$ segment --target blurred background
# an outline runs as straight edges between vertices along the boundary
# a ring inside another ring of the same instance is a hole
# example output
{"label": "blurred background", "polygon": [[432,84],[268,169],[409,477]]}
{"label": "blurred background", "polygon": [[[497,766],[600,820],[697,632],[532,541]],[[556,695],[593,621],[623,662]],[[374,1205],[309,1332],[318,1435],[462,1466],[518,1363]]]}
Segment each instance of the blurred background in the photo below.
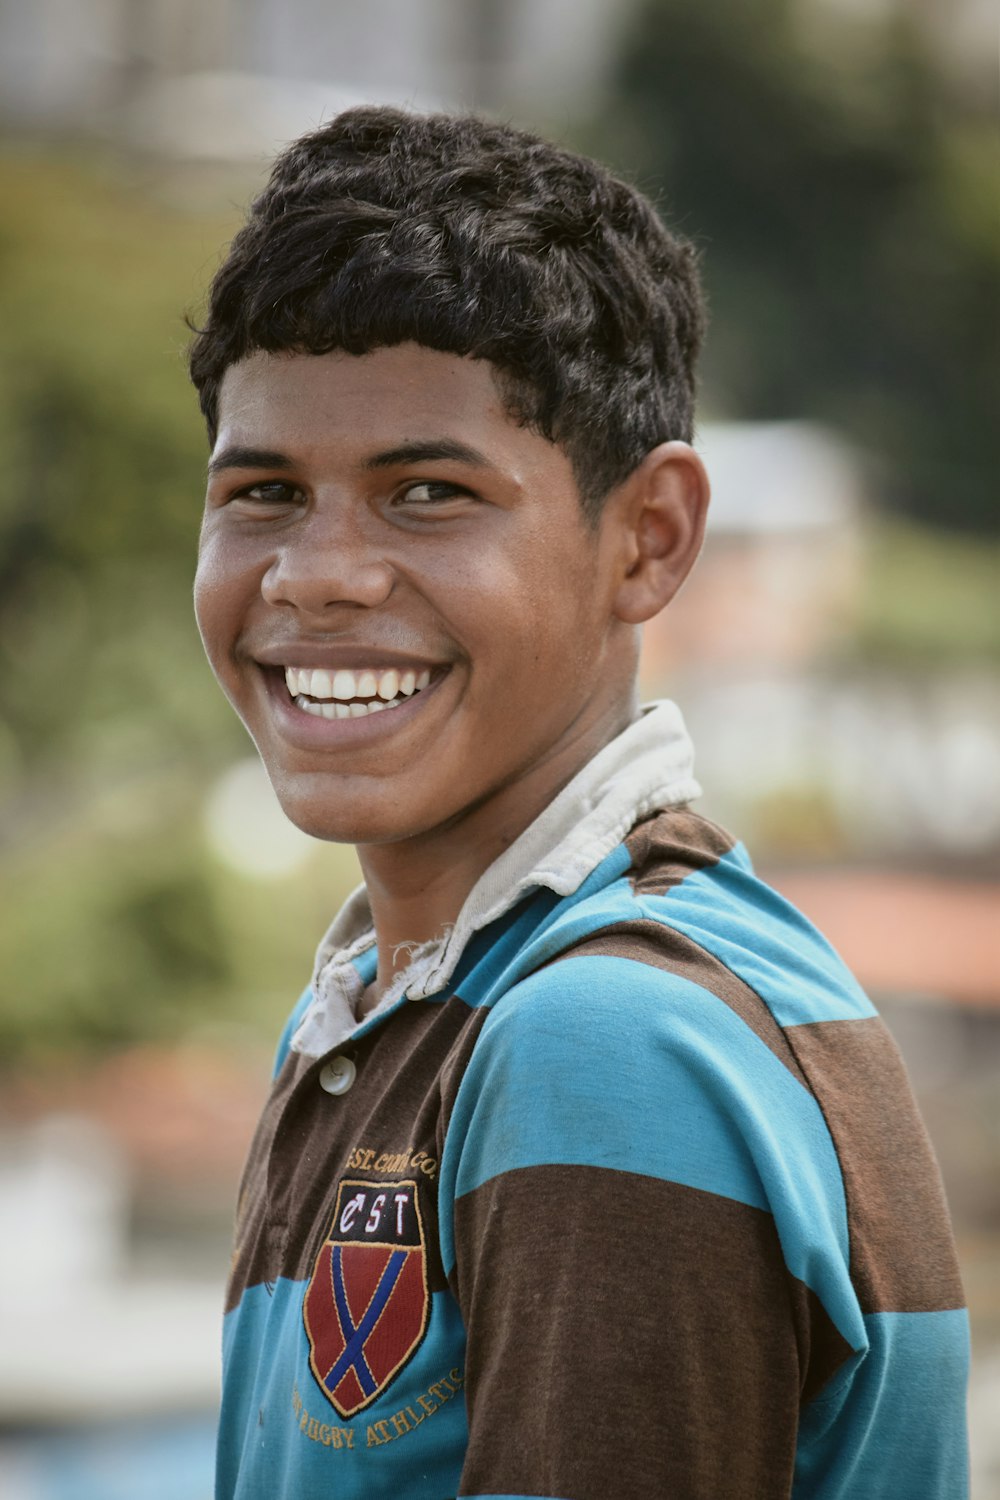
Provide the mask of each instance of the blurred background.
{"label": "blurred background", "polygon": [[277,0],[0,0],[0,1386],[0,1492],[16,1500],[208,1500],[219,1319],[235,1185],[281,1023],[310,973],[312,949],[358,872],[351,852],[314,844],[282,820],[247,742],[204,666],[188,603],[207,449],[184,369],[185,326],[275,149],[340,108],[361,101],[479,108],[593,153],[634,179],[701,248],[712,308],[698,439],[715,482],[714,518],[698,574],[646,639],[645,690],[679,699],[696,739],[706,812],[747,839],[759,868],[825,929],[882,1007],[910,1065],[952,1200],[975,1329],[974,1466],[980,1500],[1000,1495],[1000,540],[997,361],[1000,338],[1000,211],[993,9],[987,0],[368,0],[366,6]]}

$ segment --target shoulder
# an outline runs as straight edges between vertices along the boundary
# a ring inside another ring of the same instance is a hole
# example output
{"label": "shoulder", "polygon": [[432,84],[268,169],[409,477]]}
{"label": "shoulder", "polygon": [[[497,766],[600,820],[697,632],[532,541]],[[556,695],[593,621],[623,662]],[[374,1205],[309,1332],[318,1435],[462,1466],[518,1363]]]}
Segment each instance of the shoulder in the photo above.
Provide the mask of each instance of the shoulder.
{"label": "shoulder", "polygon": [[583,951],[568,955],[511,987],[487,1015],[457,1089],[448,1130],[452,1151],[462,1158],[455,1190],[460,1193],[494,1175],[554,1161],[625,1171],[676,1181],[767,1209],[778,1156],[787,1175],[789,1159],[818,1158],[832,1181],[838,1173],[821,1111],[790,1057],[781,1056],[777,1035],[763,1035],[727,1000],[689,975],[613,952]]}

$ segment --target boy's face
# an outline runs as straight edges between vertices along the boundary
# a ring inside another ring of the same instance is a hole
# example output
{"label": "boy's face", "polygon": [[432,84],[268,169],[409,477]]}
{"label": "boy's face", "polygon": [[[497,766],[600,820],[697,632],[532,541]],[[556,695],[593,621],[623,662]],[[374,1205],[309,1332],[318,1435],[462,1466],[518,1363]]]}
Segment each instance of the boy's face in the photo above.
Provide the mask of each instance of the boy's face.
{"label": "boy's face", "polygon": [[525,786],[544,801],[591,752],[622,725],[633,688],[635,633],[614,616],[614,597],[621,570],[621,528],[607,511],[596,529],[585,522],[570,462],[559,447],[514,423],[502,407],[491,365],[408,344],[360,356],[256,354],[227,371],[219,397],[219,433],[212,458],[196,585],[196,612],[208,655],[224,689],[258,746],[284,810],[303,829],[321,838],[372,845],[430,834]]}

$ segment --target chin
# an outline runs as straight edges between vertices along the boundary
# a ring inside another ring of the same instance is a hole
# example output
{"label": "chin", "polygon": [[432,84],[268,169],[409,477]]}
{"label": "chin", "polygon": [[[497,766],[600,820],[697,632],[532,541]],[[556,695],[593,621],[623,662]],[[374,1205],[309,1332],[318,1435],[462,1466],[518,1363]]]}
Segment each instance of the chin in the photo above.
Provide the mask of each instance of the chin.
{"label": "chin", "polygon": [[425,830],[418,820],[399,816],[399,808],[393,808],[385,794],[373,793],[370,798],[339,786],[298,784],[298,777],[291,783],[274,781],[274,789],[286,817],[302,831],[312,837],[327,842],[355,845],[379,844],[397,842]]}

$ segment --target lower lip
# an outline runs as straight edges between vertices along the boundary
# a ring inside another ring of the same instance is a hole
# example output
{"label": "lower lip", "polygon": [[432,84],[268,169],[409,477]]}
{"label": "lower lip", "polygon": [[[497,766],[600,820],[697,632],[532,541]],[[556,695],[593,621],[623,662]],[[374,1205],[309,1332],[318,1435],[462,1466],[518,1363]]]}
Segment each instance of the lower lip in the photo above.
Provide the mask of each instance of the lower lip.
{"label": "lower lip", "polygon": [[448,670],[433,678],[427,687],[415,693],[399,706],[363,716],[330,720],[299,708],[289,695],[283,676],[266,670],[264,674],[266,688],[282,737],[302,748],[344,748],[369,744],[385,738],[410,724],[449,675]]}

